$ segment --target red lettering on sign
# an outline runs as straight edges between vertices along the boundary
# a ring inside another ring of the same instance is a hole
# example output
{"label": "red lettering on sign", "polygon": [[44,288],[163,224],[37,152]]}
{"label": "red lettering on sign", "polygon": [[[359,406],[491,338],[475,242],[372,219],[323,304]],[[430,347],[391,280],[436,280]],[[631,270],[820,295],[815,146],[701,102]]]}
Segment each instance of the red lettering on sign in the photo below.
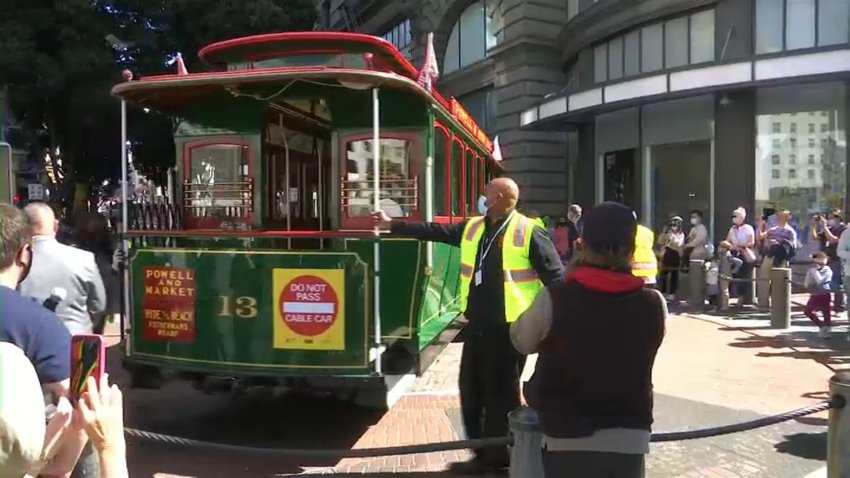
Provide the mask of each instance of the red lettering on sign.
{"label": "red lettering on sign", "polygon": [[493,146],[492,141],[480,127],[469,112],[466,110],[458,100],[452,97],[450,101],[450,107],[452,115],[471,133],[473,137],[483,145],[491,153]]}
{"label": "red lettering on sign", "polygon": [[284,286],[279,298],[279,309],[284,322],[292,331],[299,335],[313,337],[325,333],[336,321],[340,314],[338,298],[336,292],[330,284],[322,278],[311,275],[302,275],[293,279]]}
{"label": "red lettering on sign", "polygon": [[142,303],[142,336],[145,340],[156,341],[167,341],[190,342],[195,340],[195,296],[196,287],[194,270],[186,268],[168,267],[144,267],[144,293]]}

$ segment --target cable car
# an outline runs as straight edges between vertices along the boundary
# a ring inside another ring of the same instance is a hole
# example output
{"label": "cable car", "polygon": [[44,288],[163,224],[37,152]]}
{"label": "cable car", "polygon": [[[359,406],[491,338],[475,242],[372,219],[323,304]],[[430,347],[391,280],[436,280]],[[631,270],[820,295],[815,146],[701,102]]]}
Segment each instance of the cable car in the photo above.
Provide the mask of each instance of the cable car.
{"label": "cable car", "polygon": [[169,205],[127,202],[122,223],[131,250],[124,297],[127,315],[124,364],[137,387],[157,388],[167,376],[187,380],[204,389],[265,385],[332,391],[368,406],[387,407],[402,388],[429,365],[435,348],[444,344],[458,313],[459,248],[385,236],[374,230],[370,214],[378,207],[397,219],[454,223],[474,214],[486,181],[504,170],[492,156],[492,142],[458,101],[417,84],[418,70],[388,41],[369,35],[335,32],[287,32],[239,38],[208,45],[198,53],[215,71],[146,77],[117,84],[112,93],[122,100],[126,133],[126,105],[152,109],[175,118],[176,158],[173,200]]}

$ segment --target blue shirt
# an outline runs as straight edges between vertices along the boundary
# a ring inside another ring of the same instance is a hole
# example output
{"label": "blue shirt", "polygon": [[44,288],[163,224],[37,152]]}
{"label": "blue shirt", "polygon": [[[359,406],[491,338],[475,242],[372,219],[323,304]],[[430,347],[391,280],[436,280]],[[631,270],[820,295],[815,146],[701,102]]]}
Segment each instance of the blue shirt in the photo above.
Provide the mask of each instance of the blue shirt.
{"label": "blue shirt", "polygon": [[33,365],[42,384],[59,382],[70,378],[70,349],[71,335],[67,328],[61,323],[57,316],[39,304],[23,297],[17,291],[0,285],[0,341],[11,343],[22,349]]}

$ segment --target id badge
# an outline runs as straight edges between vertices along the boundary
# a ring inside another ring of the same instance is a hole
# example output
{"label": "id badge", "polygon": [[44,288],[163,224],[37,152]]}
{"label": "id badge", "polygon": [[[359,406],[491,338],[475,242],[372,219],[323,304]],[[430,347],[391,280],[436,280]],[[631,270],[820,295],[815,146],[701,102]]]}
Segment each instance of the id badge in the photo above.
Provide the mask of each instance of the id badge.
{"label": "id badge", "polygon": [[482,273],[479,269],[479,271],[476,271],[474,275],[474,284],[475,286],[479,286],[482,282]]}

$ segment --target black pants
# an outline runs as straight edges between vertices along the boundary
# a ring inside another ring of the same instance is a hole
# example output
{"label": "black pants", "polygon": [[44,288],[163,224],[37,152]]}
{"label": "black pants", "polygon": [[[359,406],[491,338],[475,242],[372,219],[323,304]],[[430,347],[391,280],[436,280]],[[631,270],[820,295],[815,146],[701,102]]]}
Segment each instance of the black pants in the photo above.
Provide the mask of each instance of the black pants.
{"label": "black pants", "polygon": [[645,464],[644,455],[588,451],[552,451],[542,450],[542,459],[545,478],[577,477],[584,478],[645,478]]}
{"label": "black pants", "polygon": [[668,249],[664,253],[661,260],[662,271],[659,276],[660,290],[663,294],[675,295],[678,289],[679,277],[679,268],[681,264],[681,255],[676,251]]}
{"label": "black pants", "polygon": [[753,283],[749,280],[752,278],[753,264],[744,261],[736,274],[732,274],[734,278],[749,279],[744,282],[731,283],[730,287],[734,293],[732,296],[740,299],[743,304],[753,304],[753,298],[752,289]]}
{"label": "black pants", "polygon": [[[520,391],[519,380],[527,357],[515,351],[510,341],[507,323],[504,328],[484,334],[472,332],[465,333],[460,367],[459,386],[462,416],[468,439],[504,436],[508,434],[508,413],[517,408],[520,403]],[[508,448],[492,448],[484,450],[475,450],[476,458],[491,464],[505,466],[509,463]]]}

